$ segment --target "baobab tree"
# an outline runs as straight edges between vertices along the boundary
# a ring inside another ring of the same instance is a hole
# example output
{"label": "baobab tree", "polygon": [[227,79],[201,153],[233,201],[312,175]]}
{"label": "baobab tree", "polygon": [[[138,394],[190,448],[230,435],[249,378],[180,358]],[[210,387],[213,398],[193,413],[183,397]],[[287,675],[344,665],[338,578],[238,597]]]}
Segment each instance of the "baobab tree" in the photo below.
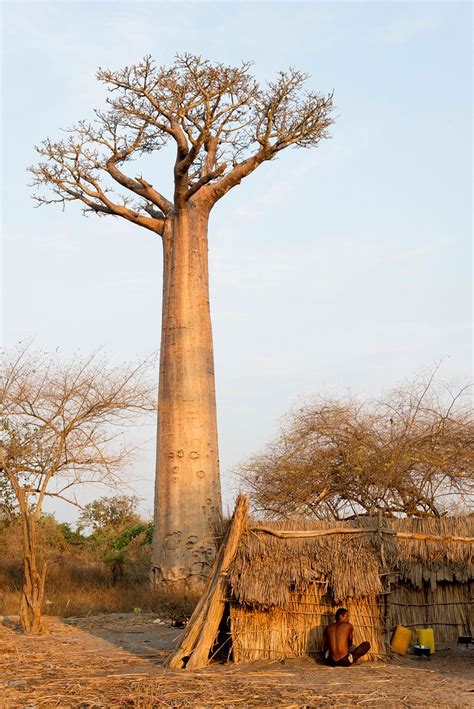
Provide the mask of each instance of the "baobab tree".
{"label": "baobab tree", "polygon": [[[210,529],[221,508],[212,335],[209,302],[208,271],[208,226],[211,210],[222,197],[265,162],[292,146],[313,147],[326,137],[331,122],[332,96],[305,90],[307,75],[293,69],[281,73],[262,88],[251,75],[249,62],[233,68],[184,53],[169,67],[157,66],[150,57],[119,71],[100,69],[96,77],[108,87],[107,110],[96,110],[94,122],[80,121],[62,141],[45,140],[37,149],[42,160],[31,169],[36,187],[43,188],[33,196],[39,204],[81,202],[85,212],[121,217],[161,237],[163,248],[163,294],[158,415],[155,539],[153,557],[154,574],[157,581],[192,581],[206,576],[214,553]],[[132,176],[126,168],[135,158],[158,151],[168,144],[174,146],[173,170],[174,192],[168,199],[156,185],[156,175],[144,177],[136,168]]]}

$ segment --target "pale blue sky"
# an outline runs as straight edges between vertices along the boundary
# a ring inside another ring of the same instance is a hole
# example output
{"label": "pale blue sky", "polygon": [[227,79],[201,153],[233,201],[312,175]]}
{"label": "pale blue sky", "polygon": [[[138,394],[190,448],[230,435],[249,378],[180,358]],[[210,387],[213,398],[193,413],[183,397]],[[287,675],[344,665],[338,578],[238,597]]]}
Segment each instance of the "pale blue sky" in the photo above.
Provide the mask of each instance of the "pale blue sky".
{"label": "pale blue sky", "polygon": [[[114,359],[142,357],[159,347],[161,300],[161,245],[149,232],[114,219],[83,218],[78,205],[33,209],[25,167],[36,159],[32,145],[89,115],[91,108],[102,106],[104,92],[93,76],[98,66],[118,68],[151,53],[159,63],[170,63],[177,52],[193,52],[227,64],[254,59],[256,76],[262,80],[291,65],[311,74],[310,87],[325,92],[334,90],[337,120],[331,138],[316,150],[292,150],[262,168],[218,204],[210,224],[211,302],[214,326],[221,458],[226,502],[233,498],[228,471],[243,458],[261,449],[277,430],[279,417],[295,402],[318,393],[375,395],[445,357],[441,376],[465,381],[471,377],[471,5],[457,2],[280,2],[237,3],[233,2],[16,2],[2,2],[3,213],[3,345],[32,337],[39,347],[89,351],[101,344]],[[147,509],[152,507],[153,447],[150,443],[135,466],[144,480],[137,486]],[[145,177],[166,191],[170,184],[166,160],[149,160]]]}

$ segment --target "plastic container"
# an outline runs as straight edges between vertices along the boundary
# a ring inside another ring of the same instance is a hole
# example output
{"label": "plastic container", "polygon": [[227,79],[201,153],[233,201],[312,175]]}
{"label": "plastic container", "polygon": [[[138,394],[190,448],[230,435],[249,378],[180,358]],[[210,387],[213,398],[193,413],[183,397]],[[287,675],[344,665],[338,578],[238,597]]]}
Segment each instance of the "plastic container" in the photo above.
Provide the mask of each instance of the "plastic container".
{"label": "plastic container", "polygon": [[412,639],[412,631],[409,629],[401,625],[397,625],[394,631],[391,641],[390,646],[394,652],[400,655],[406,655],[410,644]]}
{"label": "plastic container", "polygon": [[420,645],[426,646],[430,648],[431,654],[435,653],[435,647],[434,632],[432,628],[419,628],[416,632],[418,643]]}

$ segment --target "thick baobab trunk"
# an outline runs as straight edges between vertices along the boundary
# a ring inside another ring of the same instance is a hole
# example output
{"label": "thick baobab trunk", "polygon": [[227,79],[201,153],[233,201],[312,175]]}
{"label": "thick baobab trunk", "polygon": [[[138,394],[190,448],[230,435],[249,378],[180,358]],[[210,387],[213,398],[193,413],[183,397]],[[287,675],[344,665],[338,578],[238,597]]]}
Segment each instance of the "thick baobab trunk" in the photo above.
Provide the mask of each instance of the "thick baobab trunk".
{"label": "thick baobab trunk", "polygon": [[215,553],[213,523],[221,512],[213,352],[208,283],[208,250],[207,235],[208,215],[188,202],[187,208],[169,218],[163,237],[164,263],[163,306],[158,411],[157,466],[155,506],[155,532],[153,548],[153,575],[155,583],[182,582],[191,589],[198,589],[208,575]]}
{"label": "thick baobab trunk", "polygon": [[25,633],[32,634],[39,634],[42,630],[42,611],[46,573],[46,563],[43,562],[41,573],[38,569],[38,562],[37,557],[35,519],[28,515],[22,519],[23,527],[23,534],[24,574],[20,613],[20,622]]}

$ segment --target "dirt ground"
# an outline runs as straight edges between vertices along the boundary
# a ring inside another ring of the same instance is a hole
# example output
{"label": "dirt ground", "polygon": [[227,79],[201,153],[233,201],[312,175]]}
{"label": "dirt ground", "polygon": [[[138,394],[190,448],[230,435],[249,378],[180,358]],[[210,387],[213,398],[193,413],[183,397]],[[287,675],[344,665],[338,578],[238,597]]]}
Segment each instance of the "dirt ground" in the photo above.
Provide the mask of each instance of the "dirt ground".
{"label": "dirt ground", "polygon": [[216,665],[192,672],[168,670],[161,665],[182,631],[155,623],[156,614],[113,614],[63,621],[53,618],[46,620],[46,633],[38,638],[27,638],[20,633],[14,619],[5,619],[0,628],[0,709],[35,709],[54,707],[77,709],[95,709],[125,707],[144,709],[174,707],[216,707],[230,709],[257,707],[296,709],[314,707],[474,707],[474,649],[447,649],[439,651],[428,661],[409,656],[384,662],[368,662],[349,668],[329,668],[309,658],[291,659],[282,662]]}

